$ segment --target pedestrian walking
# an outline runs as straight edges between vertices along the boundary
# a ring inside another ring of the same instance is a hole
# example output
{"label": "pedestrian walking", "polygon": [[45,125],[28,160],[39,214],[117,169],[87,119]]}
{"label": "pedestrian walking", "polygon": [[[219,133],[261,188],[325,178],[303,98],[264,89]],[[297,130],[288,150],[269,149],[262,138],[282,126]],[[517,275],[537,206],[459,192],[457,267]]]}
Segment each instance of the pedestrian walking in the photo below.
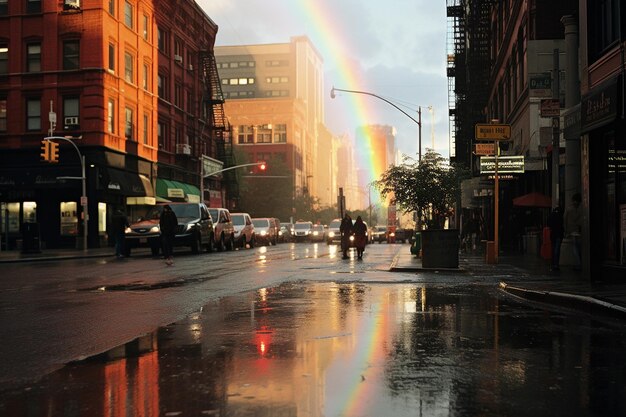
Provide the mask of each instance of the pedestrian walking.
{"label": "pedestrian walking", "polygon": [[362,258],[367,241],[367,226],[363,221],[361,216],[358,216],[356,221],[353,227],[354,241],[357,253],[357,258],[362,260]]}
{"label": "pedestrian walking", "polygon": [[547,224],[550,230],[551,252],[551,271],[559,271],[560,255],[560,250],[564,234],[563,215],[562,209],[558,206],[548,215]]}
{"label": "pedestrian walking", "polygon": [[161,214],[159,223],[160,227],[162,248],[164,258],[167,265],[173,265],[173,247],[176,230],[178,223],[177,217],[176,215],[169,205],[165,205]]}
{"label": "pedestrian walking", "polygon": [[343,256],[342,259],[348,259],[348,251],[350,247],[350,237],[352,234],[352,220],[350,216],[346,213],[340,225],[341,244],[341,248]]}
{"label": "pedestrian walking", "polygon": [[570,205],[567,208],[564,215],[565,236],[571,240],[575,262],[574,269],[580,270],[582,266],[581,249],[582,219],[581,196],[578,192],[572,196]]}
{"label": "pedestrian walking", "polygon": [[129,225],[127,217],[122,209],[117,209],[114,213],[112,220],[112,232],[115,242],[115,256],[118,258],[124,258],[125,248],[124,246],[125,242],[125,230]]}

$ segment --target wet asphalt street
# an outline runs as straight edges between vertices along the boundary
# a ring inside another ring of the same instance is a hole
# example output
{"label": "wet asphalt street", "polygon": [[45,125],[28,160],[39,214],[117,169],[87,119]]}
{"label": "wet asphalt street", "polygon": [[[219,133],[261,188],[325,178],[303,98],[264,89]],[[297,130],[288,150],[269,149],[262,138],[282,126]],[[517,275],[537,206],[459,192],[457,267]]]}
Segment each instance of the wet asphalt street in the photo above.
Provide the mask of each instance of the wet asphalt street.
{"label": "wet asphalt street", "polygon": [[363,261],[339,259],[334,245],[286,244],[275,247],[197,256],[178,254],[173,268],[154,258],[81,260],[0,266],[0,327],[2,363],[0,367],[0,416],[476,416],[617,416],[626,414],[626,366],[623,360],[626,343],[624,326],[566,312],[550,311],[510,298],[498,290],[499,275],[477,277],[461,273],[389,273],[389,264],[397,250],[409,250],[407,245],[370,245]]}

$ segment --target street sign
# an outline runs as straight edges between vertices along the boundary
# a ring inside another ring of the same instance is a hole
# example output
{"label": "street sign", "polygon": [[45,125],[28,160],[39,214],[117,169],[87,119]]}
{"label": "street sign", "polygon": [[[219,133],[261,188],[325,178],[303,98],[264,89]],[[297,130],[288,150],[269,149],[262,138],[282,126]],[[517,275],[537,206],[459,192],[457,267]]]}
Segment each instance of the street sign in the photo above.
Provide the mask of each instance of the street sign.
{"label": "street sign", "polygon": [[509,140],[511,137],[511,126],[508,124],[475,124],[475,140],[489,140],[493,141],[504,140]]}
{"label": "street sign", "polygon": [[540,103],[540,117],[560,117],[560,99],[542,99]]}
{"label": "street sign", "polygon": [[[497,158],[498,166],[498,174],[524,173],[524,156],[502,156]],[[495,172],[496,157],[481,156],[480,161],[480,174],[494,174]]]}
{"label": "street sign", "polygon": [[495,155],[495,149],[496,151],[495,143],[479,143],[474,145],[475,147],[475,155],[490,156]]}
{"label": "street sign", "polygon": [[551,97],[552,93],[551,86],[551,73],[529,73],[529,88],[531,97],[543,97],[547,98]]}

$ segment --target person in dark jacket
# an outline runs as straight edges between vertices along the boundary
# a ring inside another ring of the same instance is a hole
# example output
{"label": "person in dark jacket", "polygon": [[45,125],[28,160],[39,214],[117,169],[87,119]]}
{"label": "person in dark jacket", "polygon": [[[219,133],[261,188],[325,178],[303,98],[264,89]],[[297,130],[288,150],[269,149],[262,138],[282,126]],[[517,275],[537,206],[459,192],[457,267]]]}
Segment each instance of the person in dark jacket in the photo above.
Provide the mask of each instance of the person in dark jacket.
{"label": "person in dark jacket", "polygon": [[127,217],[121,209],[117,209],[114,214],[112,220],[112,232],[115,242],[115,256],[118,258],[122,258],[124,255],[125,230],[129,225]]}
{"label": "person in dark jacket", "polygon": [[347,253],[350,247],[350,237],[352,234],[352,220],[350,216],[346,213],[340,224],[341,244],[341,248],[343,255],[342,259],[347,259],[349,258]]}
{"label": "person in dark jacket", "polygon": [[353,231],[355,238],[355,246],[357,251],[357,255],[358,259],[362,259],[362,258],[367,241],[367,226],[363,221],[361,216],[358,216],[356,221],[353,227]]}
{"label": "person in dark jacket", "polygon": [[547,224],[550,230],[551,250],[552,250],[551,263],[551,271],[559,271],[560,249],[564,234],[563,213],[561,207],[555,207],[547,219]]}
{"label": "person in dark jacket", "polygon": [[171,266],[173,263],[173,247],[176,230],[178,223],[177,217],[176,215],[169,205],[165,205],[161,214],[159,222],[162,242],[162,249],[166,264]]}

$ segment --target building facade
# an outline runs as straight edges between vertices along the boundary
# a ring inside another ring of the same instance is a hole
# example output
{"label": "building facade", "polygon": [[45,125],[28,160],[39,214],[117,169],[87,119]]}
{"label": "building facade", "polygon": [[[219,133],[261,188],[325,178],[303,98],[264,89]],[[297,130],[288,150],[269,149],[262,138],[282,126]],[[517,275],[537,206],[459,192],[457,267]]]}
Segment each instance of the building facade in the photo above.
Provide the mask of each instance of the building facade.
{"label": "building facade", "polygon": [[[111,244],[107,231],[115,208],[127,209],[131,217],[163,196],[191,199],[198,194],[200,158],[203,154],[217,156],[209,137],[215,130],[199,99],[206,90],[206,78],[198,71],[186,76],[174,52],[164,53],[161,46],[168,38],[174,45],[179,37],[187,46],[187,57],[197,63],[200,52],[211,52],[217,27],[194,2],[184,1],[175,13],[168,13],[169,2],[136,0],[80,1],[58,2],[8,2],[0,10],[0,159],[0,201],[3,211],[1,228],[4,246],[12,250],[19,245],[25,225],[35,225],[43,247],[69,247],[82,245],[86,222],[89,247]],[[49,136],[58,137],[59,154],[57,163],[42,162],[42,139]],[[176,129],[178,123],[193,126],[195,130],[184,135]],[[191,149],[184,159],[175,153],[183,142]],[[159,184],[158,175],[180,182]],[[180,28],[180,21],[192,22],[185,30],[163,28]],[[161,120],[172,120],[166,130]],[[181,189],[173,193],[168,192],[169,188]],[[81,182],[85,182],[85,193],[81,189]],[[169,77],[165,84],[163,74]]]}
{"label": "building facade", "polygon": [[[268,172],[278,165],[286,167],[287,175],[291,177],[291,199],[319,192],[330,182],[327,166],[317,164],[318,159],[328,157],[328,150],[320,147],[321,137],[326,134],[324,129],[323,82],[323,63],[322,58],[307,37],[292,37],[290,43],[229,46],[219,46],[215,48],[215,56],[225,100],[225,111],[232,128],[233,141],[239,155],[243,155],[248,163],[263,160],[268,161]],[[326,201],[326,194],[315,196]]]}

